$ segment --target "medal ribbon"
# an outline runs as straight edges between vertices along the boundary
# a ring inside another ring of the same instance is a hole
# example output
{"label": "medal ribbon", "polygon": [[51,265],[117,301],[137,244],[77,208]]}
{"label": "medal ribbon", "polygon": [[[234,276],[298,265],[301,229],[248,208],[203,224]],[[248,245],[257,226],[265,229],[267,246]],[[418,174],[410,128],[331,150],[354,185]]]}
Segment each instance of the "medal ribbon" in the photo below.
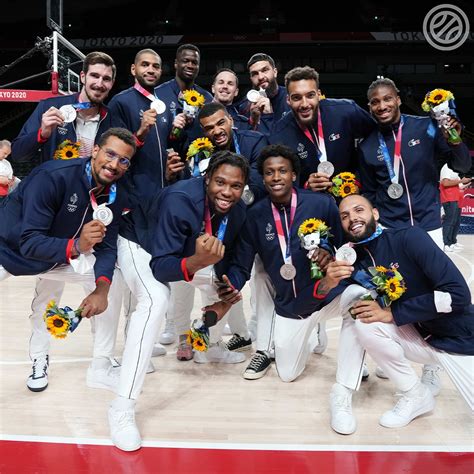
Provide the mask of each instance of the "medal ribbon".
{"label": "medal ribbon", "polygon": [[[207,198],[206,196],[205,207],[204,220],[205,228],[205,232],[210,235],[213,235],[212,231],[212,227],[209,207]],[[224,239],[228,222],[228,216],[226,215],[222,220],[219,226],[217,233],[217,238],[222,242]]]}
{"label": "medal ribbon", "polygon": [[[291,236],[290,234],[295,215],[297,204],[297,193],[293,188],[292,193],[290,209],[290,220],[288,224],[286,211],[284,210],[286,232],[287,240],[285,237],[280,215],[275,205],[271,203],[273,215],[277,232],[280,247],[284,263],[292,265],[291,248]],[[296,291],[294,279],[292,279],[294,293],[296,298]]]}
{"label": "medal ribbon", "polygon": [[[108,192],[109,198],[108,203],[100,204],[104,206],[112,204],[115,202],[117,193],[116,189],[116,185],[114,182],[109,188]],[[93,193],[95,187],[89,191],[91,205],[94,211],[99,207],[97,203],[96,197]],[[91,161],[86,164],[86,172],[90,185],[92,185]]]}
{"label": "medal ribbon", "polygon": [[323,130],[320,108],[318,106],[318,134],[317,138],[313,129],[305,128],[303,131],[307,137],[312,143],[316,145],[318,154],[318,158],[320,162],[327,161],[327,155],[324,137]]}
{"label": "medal ribbon", "polygon": [[363,244],[375,239],[381,235],[383,231],[383,227],[379,224],[378,224],[375,231],[372,235],[365,239],[361,241],[357,242],[350,242],[351,246]]}
{"label": "medal ribbon", "polygon": [[156,98],[154,95],[142,87],[140,84],[136,83],[135,82],[134,87],[135,89],[144,96],[150,100],[150,102],[153,102]]}
{"label": "medal ribbon", "polygon": [[402,116],[401,119],[397,134],[397,135],[392,131],[395,143],[394,154],[394,163],[392,167],[391,159],[386,142],[385,141],[381,132],[378,132],[378,137],[379,143],[383,156],[389,175],[391,182],[398,185],[399,177],[399,170],[401,158],[401,149],[402,129],[404,122]]}
{"label": "medal ribbon", "polygon": [[96,105],[89,102],[81,102],[83,103],[79,103],[71,104],[74,109],[79,110],[88,109],[93,107]]}

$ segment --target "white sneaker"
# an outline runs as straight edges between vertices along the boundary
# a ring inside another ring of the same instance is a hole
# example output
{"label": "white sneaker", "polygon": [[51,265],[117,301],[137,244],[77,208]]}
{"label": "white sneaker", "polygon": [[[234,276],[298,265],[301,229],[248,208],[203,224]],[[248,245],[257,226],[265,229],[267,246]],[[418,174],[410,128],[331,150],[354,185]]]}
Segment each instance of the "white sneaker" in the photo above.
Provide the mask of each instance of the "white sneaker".
{"label": "white sneaker", "polygon": [[152,357],[164,356],[167,352],[166,350],[161,344],[155,343],[153,347]]}
{"label": "white sneaker", "polygon": [[221,341],[216,344],[210,346],[206,352],[195,351],[193,360],[197,363],[207,363],[211,362],[218,363],[226,363],[231,364],[236,363],[240,363],[245,361],[245,355],[241,352],[235,352],[229,351],[225,343]]}
{"label": "white sneaker", "polygon": [[87,376],[86,383],[89,388],[96,388],[109,390],[115,392],[119,382],[120,372],[120,367],[113,367],[112,365],[106,368],[96,368],[94,369],[91,364],[87,370]]}
{"label": "white sneaker", "polygon": [[124,451],[134,451],[140,449],[142,442],[141,437],[135,422],[135,411],[133,408],[128,410],[118,410],[111,404],[108,410],[108,418],[111,438],[114,445],[118,448]]}
{"label": "white sneaker", "polygon": [[155,372],[155,368],[153,363],[150,359],[148,366],[147,367],[146,374],[150,374]]}
{"label": "white sneaker", "polygon": [[175,342],[177,337],[175,323],[173,319],[168,319],[168,317],[166,317],[166,322],[165,327],[163,331],[159,337],[159,343],[166,345],[167,345],[171,344]]}
{"label": "white sneaker", "polygon": [[464,246],[462,244],[456,243],[451,245],[451,248],[454,248],[455,251],[460,250],[458,251],[463,250]]}
{"label": "white sneaker", "polygon": [[389,377],[386,375],[381,367],[377,366],[375,370],[375,373],[378,378],[384,379],[388,379]]}
{"label": "white sneaker", "polygon": [[453,252],[456,250],[450,245],[445,245],[444,248],[444,252],[447,253]]}
{"label": "white sneaker", "polygon": [[436,365],[424,365],[422,370],[421,383],[428,387],[434,397],[436,397],[440,392],[442,385],[441,380],[438,373],[441,369],[441,367]]}
{"label": "white sneaker", "polygon": [[321,354],[325,351],[327,347],[328,341],[326,330],[326,326],[325,322],[321,323],[318,323],[314,329],[317,333],[318,338],[318,342],[313,349],[313,353],[317,354]]}
{"label": "white sneaker", "polygon": [[388,428],[399,428],[407,425],[415,418],[434,409],[435,405],[435,400],[433,395],[429,389],[423,384],[420,383],[417,395],[411,395],[403,394],[392,410],[390,410],[384,413],[379,420],[379,424]]}
{"label": "white sneaker", "polygon": [[357,427],[356,420],[352,412],[352,390],[349,389],[338,383],[333,385],[330,395],[331,428],[338,433],[347,435],[355,432]]}
{"label": "white sneaker", "polygon": [[33,361],[32,372],[28,378],[27,383],[28,389],[34,392],[40,392],[46,389],[48,385],[48,378],[49,356],[47,355],[43,357],[39,357]]}

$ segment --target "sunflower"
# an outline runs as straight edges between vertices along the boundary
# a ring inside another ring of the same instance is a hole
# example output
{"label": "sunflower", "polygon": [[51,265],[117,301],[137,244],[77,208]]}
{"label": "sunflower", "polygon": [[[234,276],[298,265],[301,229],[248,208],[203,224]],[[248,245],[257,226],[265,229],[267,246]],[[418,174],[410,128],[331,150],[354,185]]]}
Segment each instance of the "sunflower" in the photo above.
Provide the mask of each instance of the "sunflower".
{"label": "sunflower", "polygon": [[385,267],[380,265],[375,267],[377,271],[377,272],[381,272],[385,273],[388,269]]}
{"label": "sunflower", "polygon": [[357,187],[354,183],[350,182],[346,182],[340,187],[339,191],[339,195],[343,198],[349,195],[350,195],[354,194],[358,192],[358,188]]}
{"label": "sunflower", "polygon": [[202,352],[202,351],[206,351],[207,349],[206,345],[204,341],[201,337],[196,337],[193,341],[192,345],[195,350]]}
{"label": "sunflower", "polygon": [[68,160],[80,157],[79,152],[80,146],[80,142],[73,142],[70,140],[64,140],[58,147],[54,154],[54,159]]}
{"label": "sunflower", "polygon": [[186,156],[188,159],[194,156],[198,153],[202,151],[208,152],[210,155],[214,149],[212,142],[206,137],[196,138],[189,146]]}
{"label": "sunflower", "polygon": [[314,218],[310,218],[310,219],[305,220],[300,226],[298,230],[298,235],[305,235],[310,234],[317,231],[322,232],[326,227],[323,221]]}
{"label": "sunflower", "polygon": [[385,282],[384,289],[387,295],[391,301],[398,299],[405,292],[405,288],[401,282],[398,279],[394,278],[390,278]]}
{"label": "sunflower", "polygon": [[205,99],[203,95],[198,92],[194,90],[186,90],[184,91],[183,92],[183,99],[185,100],[187,104],[191,106],[200,107],[204,105],[205,101]]}
{"label": "sunflower", "polygon": [[70,322],[66,319],[61,316],[56,314],[47,318],[47,330],[56,338],[65,338],[68,330],[70,326]]}
{"label": "sunflower", "polygon": [[443,89],[435,89],[429,93],[427,98],[426,101],[432,104],[435,105],[441,104],[441,103],[454,98],[451,92]]}
{"label": "sunflower", "polygon": [[355,180],[355,176],[353,173],[347,172],[341,172],[336,176],[345,181],[349,181],[353,182]]}
{"label": "sunflower", "polygon": [[186,333],[186,344],[191,345],[192,345],[193,338],[192,337],[191,332],[189,329]]}

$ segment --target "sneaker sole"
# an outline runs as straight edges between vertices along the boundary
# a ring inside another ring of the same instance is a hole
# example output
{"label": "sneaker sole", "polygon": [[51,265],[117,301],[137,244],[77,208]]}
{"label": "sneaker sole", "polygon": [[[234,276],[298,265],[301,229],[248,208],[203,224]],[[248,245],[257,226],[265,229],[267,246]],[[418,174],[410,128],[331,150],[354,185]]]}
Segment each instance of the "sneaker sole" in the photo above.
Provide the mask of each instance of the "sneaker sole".
{"label": "sneaker sole", "polygon": [[252,349],[252,344],[248,344],[250,345],[240,347],[235,349],[230,349],[228,346],[228,350],[232,352],[244,352]]}
{"label": "sneaker sole", "polygon": [[27,387],[30,391],[35,392],[41,392],[45,390],[48,386],[48,384],[47,383],[44,387],[40,387],[34,388],[27,385]]}
{"label": "sneaker sole", "polygon": [[265,376],[265,375],[270,368],[270,364],[268,367],[261,371],[257,373],[248,373],[244,372],[242,375],[243,378],[247,380],[254,380],[259,379]]}
{"label": "sneaker sole", "polygon": [[183,356],[177,356],[177,360],[180,361],[188,361],[192,360],[194,356],[188,357],[190,358]]}

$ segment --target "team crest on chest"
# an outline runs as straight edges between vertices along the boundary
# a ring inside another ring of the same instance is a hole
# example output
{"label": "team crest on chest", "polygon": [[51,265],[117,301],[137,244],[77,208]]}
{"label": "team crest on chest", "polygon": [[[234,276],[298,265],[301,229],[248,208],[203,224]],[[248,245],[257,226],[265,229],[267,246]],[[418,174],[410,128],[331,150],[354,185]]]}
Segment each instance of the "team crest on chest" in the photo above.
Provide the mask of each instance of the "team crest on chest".
{"label": "team crest on chest", "polygon": [[420,139],[412,139],[408,142],[408,146],[410,147],[413,147],[420,144]]}
{"label": "team crest on chest", "polygon": [[303,143],[298,143],[297,148],[296,147],[299,158],[302,159],[306,159],[308,155],[308,153],[305,149],[305,147]]}
{"label": "team crest on chest", "polygon": [[72,213],[76,211],[78,206],[77,205],[76,203],[78,202],[78,195],[75,193],[71,195],[69,199],[69,203],[67,205],[67,210]]}
{"label": "team crest on chest", "polygon": [[329,140],[331,141],[335,141],[341,138],[339,133],[333,133],[329,136]]}
{"label": "team crest on chest", "polygon": [[273,233],[273,228],[271,224],[269,223],[267,223],[265,230],[266,231],[265,236],[267,241],[270,241],[274,239],[275,235],[274,231]]}

